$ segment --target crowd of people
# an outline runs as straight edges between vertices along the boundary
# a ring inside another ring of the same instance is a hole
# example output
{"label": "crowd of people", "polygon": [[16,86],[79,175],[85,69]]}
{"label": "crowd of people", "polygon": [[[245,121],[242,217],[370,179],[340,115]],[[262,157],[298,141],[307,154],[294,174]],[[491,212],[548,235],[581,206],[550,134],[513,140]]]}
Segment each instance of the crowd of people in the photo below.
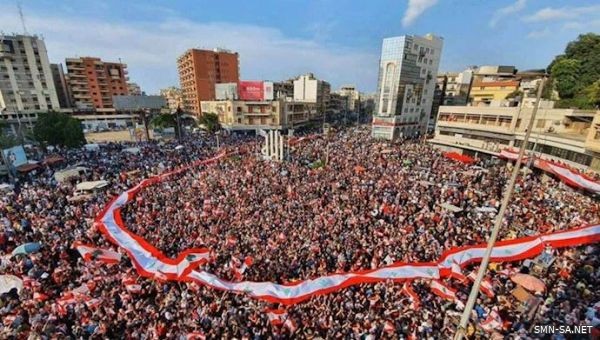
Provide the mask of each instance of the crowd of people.
{"label": "crowd of people", "polygon": [[[259,155],[260,144],[254,137],[228,136],[221,140],[221,148],[250,150],[215,163],[192,169],[141,191],[120,213],[126,227],[172,258],[188,248],[205,247],[211,250],[211,260],[200,269],[232,281],[248,280],[288,283],[333,273],[378,268],[394,262],[435,262],[445,249],[483,243],[487,239],[510,172],[505,164],[496,160],[481,161],[475,166],[452,161],[423,141],[385,143],[371,139],[366,129],[349,129],[296,144],[285,162],[264,161]],[[56,167],[49,166],[23,177],[0,201],[0,248],[2,273],[23,278],[24,286],[20,292],[10,291],[0,298],[0,338],[75,338],[274,338],[446,338],[455,332],[461,306],[431,293],[427,280],[415,280],[410,283],[421,300],[417,309],[402,290],[402,284],[391,282],[356,285],[291,306],[279,306],[239,294],[215,290],[195,283],[173,282],[140,278],[126,255],[114,266],[86,260],[72,247],[74,241],[117,250],[94,226],[93,220],[108,201],[142,179],[217,153],[214,139],[197,136],[181,142],[138,142],[139,154],[123,152],[131,144],[105,144],[97,151],[59,150],[68,165],[83,164],[90,171],[63,184],[53,178]],[[594,245],[546,251],[555,260],[539,276],[548,286],[533,314],[512,293],[517,285],[501,272],[507,269],[528,273],[533,265],[528,261],[494,265],[486,277],[493,283],[494,297],[479,296],[468,334],[474,336],[509,335],[530,337],[533,324],[593,325],[597,331],[600,320],[600,296],[596,288],[600,279],[599,249]],[[498,239],[509,239],[567,229],[600,222],[600,202],[534,170],[521,174]],[[74,185],[84,180],[107,180],[109,185],[85,200],[73,200]],[[10,256],[17,245],[39,241],[41,250],[29,254]],[[494,311],[501,317],[502,325],[490,333],[479,326]],[[446,283],[456,289],[459,300],[466,301],[471,285],[447,279]],[[285,309],[286,324],[270,322],[266,309]],[[83,292],[93,300],[57,303],[73,291]],[[125,288],[124,280],[134,280],[141,288],[131,291]]]}

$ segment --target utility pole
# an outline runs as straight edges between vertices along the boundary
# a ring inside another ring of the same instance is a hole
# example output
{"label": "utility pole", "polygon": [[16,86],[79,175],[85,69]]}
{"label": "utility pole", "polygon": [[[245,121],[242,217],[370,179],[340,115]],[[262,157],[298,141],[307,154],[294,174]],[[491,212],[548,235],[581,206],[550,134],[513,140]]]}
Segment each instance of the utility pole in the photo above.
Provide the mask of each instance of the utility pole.
{"label": "utility pole", "polygon": [[525,149],[530,137],[533,125],[539,106],[541,96],[546,78],[544,77],[538,89],[536,101],[523,142],[519,150],[519,154],[510,179],[509,183],[504,195],[500,209],[496,217],[494,225],[483,257],[479,268],[478,273],[473,285],[458,327],[454,337],[455,340],[460,340],[465,336],[468,323],[476,300],[479,294],[479,289],[489,263],[491,254],[504,218],[505,213],[512,195],[520,168]]}

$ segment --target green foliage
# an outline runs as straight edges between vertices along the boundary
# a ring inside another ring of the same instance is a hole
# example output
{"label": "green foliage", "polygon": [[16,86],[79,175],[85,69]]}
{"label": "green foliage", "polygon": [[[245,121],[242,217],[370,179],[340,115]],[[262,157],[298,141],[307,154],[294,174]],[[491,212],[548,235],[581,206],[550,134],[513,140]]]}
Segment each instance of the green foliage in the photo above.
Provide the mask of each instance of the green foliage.
{"label": "green foliage", "polygon": [[579,36],[576,40],[569,43],[566,48],[564,54],[556,57],[548,66],[548,70],[551,74],[552,83],[550,87],[558,91],[561,101],[557,103],[557,107],[565,107],[592,108],[598,105],[597,89],[597,85],[593,85],[600,79],[600,35],[593,33],[587,33]]}
{"label": "green foliage", "polygon": [[175,115],[171,114],[160,114],[156,116],[151,120],[151,124],[153,127],[162,128],[175,127],[176,125],[176,119]]}
{"label": "green foliage", "polygon": [[2,120],[0,120],[0,149],[10,148],[19,144],[19,142],[16,137],[4,132],[9,128],[9,124]]}
{"label": "green foliage", "polygon": [[199,119],[198,123],[202,125],[204,125],[205,129],[210,132],[215,132],[219,130],[220,128],[219,118],[217,114],[213,113],[203,113]]}
{"label": "green foliage", "polygon": [[600,106],[600,79],[593,83],[589,86],[585,88],[583,92],[584,92],[587,98],[587,101],[595,107],[596,107]]}
{"label": "green foliage", "polygon": [[57,112],[38,113],[38,119],[34,128],[34,137],[40,142],[52,145],[57,145],[71,147],[79,147],[86,143],[81,125],[79,120],[66,114]]}
{"label": "green foliage", "polygon": [[507,93],[506,99],[511,99],[520,96],[522,96],[523,92],[517,89],[512,92],[508,94]]}
{"label": "green foliage", "polygon": [[564,58],[560,58],[553,66],[551,70],[555,83],[555,87],[559,94],[561,99],[566,99],[573,98],[579,90],[580,84],[579,78],[580,74],[580,60]]}

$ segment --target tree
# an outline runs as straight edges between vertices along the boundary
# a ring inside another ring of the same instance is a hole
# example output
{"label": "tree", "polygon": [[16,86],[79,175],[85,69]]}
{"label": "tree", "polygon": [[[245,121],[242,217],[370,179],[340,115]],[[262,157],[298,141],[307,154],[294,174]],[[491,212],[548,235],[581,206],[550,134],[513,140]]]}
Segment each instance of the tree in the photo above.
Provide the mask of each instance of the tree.
{"label": "tree", "polygon": [[510,99],[522,96],[523,94],[523,92],[522,91],[517,89],[517,90],[512,91],[511,93],[507,94],[506,99]]}
{"label": "tree", "polygon": [[203,113],[200,117],[198,123],[204,126],[204,128],[210,132],[215,132],[219,130],[220,128],[219,118],[217,114],[213,113]]}
{"label": "tree", "polygon": [[160,114],[156,116],[151,120],[151,125],[157,128],[162,128],[162,129],[176,126],[176,122],[175,115],[171,114]]}
{"label": "tree", "polygon": [[588,101],[592,106],[596,108],[600,107],[600,79],[593,83],[589,86],[584,89],[584,92],[586,96]]}
{"label": "tree", "polygon": [[13,136],[6,133],[5,132],[6,129],[8,129],[8,123],[2,120],[0,120],[0,149],[10,148],[18,144],[19,144],[17,139]]}
{"label": "tree", "polygon": [[556,56],[547,69],[551,76],[552,82],[548,88],[557,90],[560,97],[557,107],[591,108],[599,104],[589,94],[594,92],[594,88],[592,85],[600,79],[600,35],[593,33],[581,34],[576,40],[568,43],[564,54]]}
{"label": "tree", "polygon": [[580,89],[580,83],[579,79],[580,73],[580,62],[575,59],[561,58],[552,66],[551,73],[555,82],[554,84],[559,94],[561,99],[566,99],[573,98]]}
{"label": "tree", "polygon": [[79,120],[66,114],[58,112],[48,112],[46,113],[39,113],[37,121],[34,127],[34,136],[39,142],[69,147],[79,147],[86,143],[82,128]]}

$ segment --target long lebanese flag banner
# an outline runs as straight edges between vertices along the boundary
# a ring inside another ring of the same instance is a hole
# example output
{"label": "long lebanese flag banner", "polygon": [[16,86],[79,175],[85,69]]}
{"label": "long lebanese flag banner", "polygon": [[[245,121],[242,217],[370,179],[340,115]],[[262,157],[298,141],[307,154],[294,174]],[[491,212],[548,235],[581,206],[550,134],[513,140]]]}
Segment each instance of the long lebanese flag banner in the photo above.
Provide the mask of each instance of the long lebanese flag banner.
{"label": "long lebanese flag banner", "polygon": [[[175,259],[169,258],[141,237],[128,230],[121,219],[120,208],[134,199],[135,195],[142,189],[169,178],[171,175],[183,172],[193,167],[218,161],[231,154],[223,152],[210,159],[195,162],[190,166],[144,180],[136,186],[120,195],[107,205],[96,220],[99,230],[112,242],[126,251],[140,276],[168,280],[194,282],[220,290],[243,293],[258,299],[288,305],[299,303],[317,295],[327,294],[356,284],[381,282],[387,280],[402,281],[422,278],[434,280],[451,276],[453,262],[461,267],[480,262],[486,249],[486,244],[474,245],[450,249],[444,252],[438,262],[416,263],[396,263],[376,269],[326,275],[318,278],[300,281],[284,285],[271,282],[255,282],[249,281],[233,282],[224,280],[208,272],[196,269],[209,259],[209,249],[190,249],[183,252]],[[536,256],[546,247],[561,248],[600,242],[600,223],[560,232],[497,242],[493,249],[491,258],[492,262],[500,262],[517,261]]]}
{"label": "long lebanese flag banner", "polygon": [[[587,190],[591,192],[600,193],[600,183],[592,178],[575,170],[561,164],[552,161],[536,158],[534,165],[537,167],[558,177],[562,181],[571,186],[582,189]],[[502,149],[498,156],[515,161],[518,157],[518,151],[509,148],[509,149]],[[523,162],[527,162],[527,157],[523,157]]]}

